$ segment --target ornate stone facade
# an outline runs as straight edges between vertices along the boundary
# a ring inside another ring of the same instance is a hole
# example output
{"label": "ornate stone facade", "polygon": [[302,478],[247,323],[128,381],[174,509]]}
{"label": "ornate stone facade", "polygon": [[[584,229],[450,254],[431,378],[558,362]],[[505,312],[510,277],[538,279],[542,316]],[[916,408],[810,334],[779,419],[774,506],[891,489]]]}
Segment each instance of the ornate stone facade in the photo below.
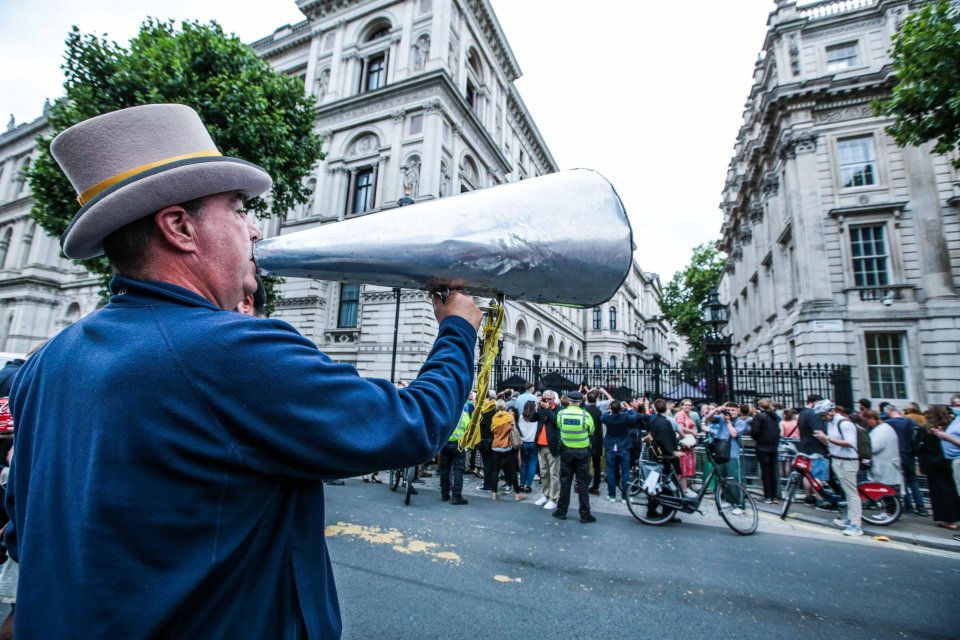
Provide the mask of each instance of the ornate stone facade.
{"label": "ornate stone facade", "polygon": [[779,0],[769,19],[769,29],[754,74],[754,82],[729,169],[723,199],[724,220],[718,247],[730,256],[721,285],[722,296],[730,305],[735,354],[746,363],[803,363],[828,362],[853,365],[855,397],[945,403],[960,387],[960,297],[960,220],[958,216],[958,176],[947,157],[930,155],[928,148],[898,148],[883,129],[890,121],[874,116],[870,101],[887,95],[895,80],[888,52],[890,40],[914,2],[903,0],[826,0],[798,7],[794,0]]}
{"label": "ornate stone facade", "polygon": [[[324,140],[325,158],[305,181],[312,194],[308,203],[262,224],[267,237],[394,208],[406,197],[414,203],[557,171],[554,159],[513,84],[521,72],[489,3],[469,0],[297,0],[306,20],[283,27],[250,45],[276,69],[299,78],[316,102],[316,129]],[[58,259],[56,240],[35,232],[29,270],[15,256],[33,226],[28,217],[30,198],[25,192],[9,198],[17,165],[32,153],[34,136],[45,127],[42,119],[0,135],[0,242],[5,227],[13,230],[0,254],[11,254],[0,273],[0,322],[8,322],[0,349],[22,351],[97,307],[96,282],[72,263]],[[545,363],[580,364],[600,355],[606,365],[613,356],[619,364],[638,364],[656,355],[676,363],[686,351],[659,314],[659,278],[634,266],[626,284],[604,308],[602,329],[592,330],[592,311],[509,302],[504,333],[503,361],[540,359]],[[289,278],[276,315],[290,322],[334,359],[354,364],[363,374],[386,377],[390,374],[396,303],[393,291],[379,287]],[[401,292],[396,373],[398,379],[414,378],[436,336],[432,306],[425,292]],[[618,308],[620,322],[611,328],[609,306]],[[39,289],[26,298],[27,284]]]}

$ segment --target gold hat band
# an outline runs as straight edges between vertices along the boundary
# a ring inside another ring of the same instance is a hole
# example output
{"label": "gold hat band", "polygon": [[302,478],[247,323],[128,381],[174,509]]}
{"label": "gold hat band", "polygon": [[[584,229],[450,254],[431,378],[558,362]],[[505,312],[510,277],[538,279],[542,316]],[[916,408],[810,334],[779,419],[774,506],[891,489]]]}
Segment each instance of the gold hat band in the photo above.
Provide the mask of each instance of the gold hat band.
{"label": "gold hat band", "polygon": [[98,183],[80,193],[77,198],[80,205],[83,206],[103,191],[121,181],[157,167],[186,159],[201,157],[221,156],[222,154],[217,151],[202,151],[172,157],[146,164],[137,167],[121,173]]}

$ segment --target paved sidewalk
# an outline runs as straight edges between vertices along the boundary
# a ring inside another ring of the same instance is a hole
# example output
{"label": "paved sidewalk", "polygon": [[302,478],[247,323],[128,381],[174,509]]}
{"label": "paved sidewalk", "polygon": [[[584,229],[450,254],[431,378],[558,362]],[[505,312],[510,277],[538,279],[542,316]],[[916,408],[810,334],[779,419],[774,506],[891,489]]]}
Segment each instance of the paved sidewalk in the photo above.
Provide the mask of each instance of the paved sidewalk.
{"label": "paved sidewalk", "polygon": [[[893,541],[960,553],[960,542],[953,539],[953,534],[960,532],[939,528],[930,517],[923,518],[905,514],[895,523],[888,526],[873,526],[865,522],[862,527],[865,534],[873,537],[884,536]],[[811,524],[821,525],[835,530],[839,528],[831,521],[838,516],[836,512],[817,511],[814,507],[795,501],[791,507],[788,518]],[[781,504],[767,505],[754,495],[759,509],[764,512],[779,515]]]}

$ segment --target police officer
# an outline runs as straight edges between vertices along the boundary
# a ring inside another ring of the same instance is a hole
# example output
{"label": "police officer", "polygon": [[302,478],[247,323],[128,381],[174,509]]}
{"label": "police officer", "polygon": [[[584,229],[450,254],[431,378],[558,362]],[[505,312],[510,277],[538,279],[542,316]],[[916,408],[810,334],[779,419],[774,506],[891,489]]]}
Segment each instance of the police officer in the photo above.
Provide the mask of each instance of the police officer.
{"label": "police officer", "polygon": [[557,414],[557,423],[560,433],[560,494],[553,517],[560,519],[566,519],[567,510],[569,506],[571,482],[576,477],[575,490],[579,497],[579,510],[581,522],[588,523],[597,521],[590,511],[589,494],[590,479],[589,468],[591,457],[591,439],[595,426],[592,417],[580,406],[583,400],[583,394],[577,390],[567,394],[571,404]]}
{"label": "police officer", "polygon": [[440,458],[438,466],[438,472],[440,476],[441,501],[449,501],[454,505],[463,505],[469,502],[462,497],[463,478],[465,463],[465,453],[459,449],[459,443],[470,421],[470,413],[463,410],[458,426],[440,452]]}

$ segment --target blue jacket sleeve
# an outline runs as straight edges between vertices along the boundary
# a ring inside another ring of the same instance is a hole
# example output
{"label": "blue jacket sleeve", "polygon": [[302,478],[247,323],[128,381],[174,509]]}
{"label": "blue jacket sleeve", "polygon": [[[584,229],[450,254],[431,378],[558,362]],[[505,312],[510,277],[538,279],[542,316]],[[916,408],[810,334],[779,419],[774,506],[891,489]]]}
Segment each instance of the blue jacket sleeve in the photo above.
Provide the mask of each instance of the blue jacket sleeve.
{"label": "blue jacket sleeve", "polygon": [[[375,470],[418,464],[430,458],[443,446],[454,429],[472,381],[472,356],[477,334],[470,324],[458,316],[445,319],[440,325],[436,341],[417,378],[406,388],[398,391],[388,380],[362,378],[353,366],[334,362],[318,351],[315,345],[282,321],[249,319],[238,315],[220,323],[215,349],[168,335],[179,368],[200,404],[205,406],[211,425],[232,448],[239,464],[266,473],[310,479],[344,477]],[[193,348],[203,348],[206,358],[188,357]]]}

